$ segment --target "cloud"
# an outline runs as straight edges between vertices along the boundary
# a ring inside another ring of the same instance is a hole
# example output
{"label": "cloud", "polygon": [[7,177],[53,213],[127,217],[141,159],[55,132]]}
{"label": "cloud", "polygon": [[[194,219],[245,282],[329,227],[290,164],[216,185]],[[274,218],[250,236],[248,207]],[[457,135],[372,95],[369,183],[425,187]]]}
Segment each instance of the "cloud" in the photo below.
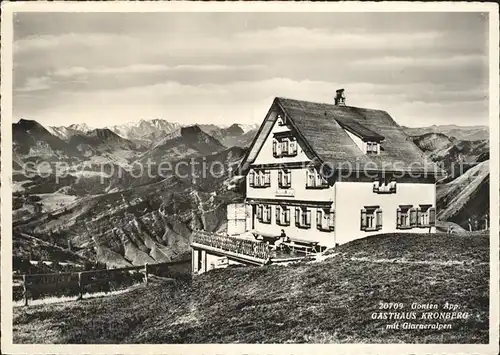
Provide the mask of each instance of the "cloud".
{"label": "cloud", "polygon": [[14,52],[15,89],[14,102],[15,114],[45,120],[93,121],[95,126],[148,117],[160,117],[176,121],[196,122],[260,122],[275,95],[313,101],[332,102],[336,88],[345,87],[349,105],[385,109],[401,124],[486,120],[485,98],[488,94],[487,39],[487,21],[473,21],[477,15],[465,14],[306,14],[201,14],[155,14],[131,14],[126,16],[110,14],[34,15],[18,23]]}
{"label": "cloud", "polygon": [[336,49],[374,49],[379,50],[385,48],[429,47],[434,41],[438,41],[442,36],[442,33],[435,31],[431,31],[407,33],[389,32],[383,33],[360,32],[356,33],[339,31],[335,32],[326,29],[318,28],[290,27],[280,27],[271,29],[241,32],[233,35],[232,40],[246,44],[239,50],[258,50],[307,49],[311,50]]}
{"label": "cloud", "polygon": [[50,88],[52,82],[50,78],[46,76],[41,76],[43,77],[33,77],[29,78],[26,80],[24,85],[16,90],[18,92],[24,93],[29,92],[33,92],[38,91],[45,90]]}
{"label": "cloud", "polygon": [[[59,92],[51,97],[57,103],[57,111],[53,110],[54,105],[49,101],[41,100],[37,103],[30,99],[31,107],[36,109],[42,115],[55,122],[70,117],[99,126],[108,125],[148,117],[158,117],[180,122],[204,122],[223,123],[232,122],[257,123],[261,121],[274,97],[281,96],[304,100],[332,103],[335,90],[341,86],[336,82],[303,80],[297,81],[286,78],[273,78],[259,81],[240,81],[222,84],[210,84],[188,85],[173,81],[168,81],[157,84],[106,90]],[[442,85],[429,83],[409,84],[395,84],[352,83],[345,86],[348,104],[353,106],[375,108],[388,111],[398,123],[406,125],[442,123],[449,122],[450,117],[457,122],[466,122],[474,111],[475,120],[484,122],[487,118],[487,102],[480,88],[472,88],[465,90],[451,90]]]}
{"label": "cloud", "polygon": [[129,66],[109,67],[98,67],[94,68],[76,67],[72,67],[59,69],[53,72],[53,75],[61,77],[69,77],[92,74],[101,75],[130,74],[183,71],[198,72],[214,72],[244,70],[255,70],[262,69],[263,65],[247,65],[235,66],[212,64],[188,65],[190,64],[170,66],[155,64],[134,64]]}
{"label": "cloud", "polygon": [[20,53],[32,51],[45,51],[63,47],[80,46],[104,46],[115,43],[133,42],[134,38],[125,35],[102,33],[88,33],[84,34],[80,33],[64,33],[66,34],[52,35],[33,35],[20,39],[14,41],[14,53]]}
{"label": "cloud", "polygon": [[355,60],[350,63],[352,66],[362,65],[393,68],[394,66],[403,67],[447,67],[447,68],[459,66],[469,66],[486,65],[488,61],[487,55],[459,55],[448,57],[380,57],[364,58]]}

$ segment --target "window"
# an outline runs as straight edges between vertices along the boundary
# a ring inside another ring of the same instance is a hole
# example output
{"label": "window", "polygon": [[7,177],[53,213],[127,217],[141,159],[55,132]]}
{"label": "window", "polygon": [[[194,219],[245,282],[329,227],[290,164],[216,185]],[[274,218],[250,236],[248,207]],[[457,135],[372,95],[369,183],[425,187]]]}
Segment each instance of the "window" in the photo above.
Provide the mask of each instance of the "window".
{"label": "window", "polygon": [[277,157],[296,156],[297,154],[297,149],[298,145],[296,141],[295,137],[288,136],[290,137],[278,137],[273,139],[273,144],[272,148],[273,150],[273,156],[277,158]]}
{"label": "window", "polygon": [[286,169],[285,169],[278,171],[278,184],[279,188],[290,188],[291,186],[291,171]]}
{"label": "window", "polygon": [[286,124],[286,122],[283,116],[282,115],[278,115],[277,118],[278,125],[282,126]]}
{"label": "window", "polygon": [[380,177],[373,180],[373,192],[378,193],[396,193],[396,189],[397,183],[395,178],[386,178]]}
{"label": "window", "polygon": [[417,211],[417,223],[418,227],[429,227],[434,226],[436,221],[436,217],[435,208],[432,207],[432,205],[420,205]]}
{"label": "window", "polygon": [[310,228],[311,224],[311,211],[309,208],[305,207],[297,207],[295,211],[295,223],[297,227],[302,228]]}
{"label": "window", "polygon": [[307,173],[306,180],[306,188],[323,188],[328,187],[328,183],[326,179],[315,169],[311,168],[307,170],[306,175]]}
{"label": "window", "polygon": [[281,149],[282,153],[287,153],[289,150],[289,140],[285,138],[281,142]]}
{"label": "window", "polygon": [[417,226],[417,209],[412,206],[413,205],[401,205],[397,210],[397,228],[400,229],[409,229],[414,227]]}
{"label": "window", "polygon": [[290,224],[290,209],[285,206],[276,206],[275,215],[276,213],[276,222],[278,225],[285,226],[289,226]]}
{"label": "window", "polygon": [[318,208],[316,211],[316,219],[317,229],[320,230],[329,231],[334,230],[334,212],[329,209],[324,209]]}
{"label": "window", "polygon": [[378,154],[379,149],[379,145],[377,142],[373,142],[369,141],[367,142],[366,143],[366,153],[369,154]]}
{"label": "window", "polygon": [[257,208],[257,219],[262,223],[271,223],[271,216],[272,212],[271,207],[270,205],[259,205]]}
{"label": "window", "polygon": [[382,229],[382,210],[377,206],[367,206],[361,210],[361,230],[366,231],[374,231]]}
{"label": "window", "polygon": [[249,186],[252,187],[271,187],[270,170],[262,170],[258,171],[252,170],[249,174]]}

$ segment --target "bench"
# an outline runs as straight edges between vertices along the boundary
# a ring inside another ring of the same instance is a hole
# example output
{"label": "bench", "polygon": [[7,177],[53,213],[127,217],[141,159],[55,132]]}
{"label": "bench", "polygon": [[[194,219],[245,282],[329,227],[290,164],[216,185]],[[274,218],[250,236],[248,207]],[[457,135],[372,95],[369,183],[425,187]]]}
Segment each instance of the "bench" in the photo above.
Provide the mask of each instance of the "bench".
{"label": "bench", "polygon": [[290,238],[290,242],[288,242],[282,243],[288,247],[293,251],[299,251],[305,253],[306,255],[312,253],[317,253],[321,251],[322,247],[318,245],[320,243],[319,242],[307,240],[296,238]]}

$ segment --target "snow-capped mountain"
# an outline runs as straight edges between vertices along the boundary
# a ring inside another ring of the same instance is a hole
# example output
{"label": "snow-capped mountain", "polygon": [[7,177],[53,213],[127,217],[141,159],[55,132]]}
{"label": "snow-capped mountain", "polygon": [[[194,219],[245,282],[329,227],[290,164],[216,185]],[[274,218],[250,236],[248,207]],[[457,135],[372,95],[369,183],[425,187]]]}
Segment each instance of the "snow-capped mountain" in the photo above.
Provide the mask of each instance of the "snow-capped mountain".
{"label": "snow-capped mountain", "polygon": [[69,140],[73,136],[79,134],[84,134],[92,129],[87,124],[84,123],[80,124],[72,124],[68,126],[47,126],[46,129],[52,134],[61,139],[65,140]]}
{"label": "snow-capped mountain", "polygon": [[243,131],[244,133],[248,133],[250,131],[257,130],[260,126],[260,124],[256,123],[254,124],[237,124]]}
{"label": "snow-capped mountain", "polygon": [[144,120],[143,119],[137,122],[132,122],[108,127],[109,129],[122,137],[143,145],[148,146],[155,141],[162,138],[167,134],[181,127],[180,124],[171,122],[161,119]]}

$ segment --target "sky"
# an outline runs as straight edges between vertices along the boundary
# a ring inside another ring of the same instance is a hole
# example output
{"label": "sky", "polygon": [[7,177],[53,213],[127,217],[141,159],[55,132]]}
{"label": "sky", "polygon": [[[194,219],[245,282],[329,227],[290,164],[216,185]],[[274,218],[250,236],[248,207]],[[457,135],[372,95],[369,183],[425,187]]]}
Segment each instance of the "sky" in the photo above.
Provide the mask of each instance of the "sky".
{"label": "sky", "polygon": [[14,14],[14,58],[13,119],[34,119],[45,125],[68,125],[74,123],[86,123],[94,128],[156,118],[182,123],[253,124],[262,122],[275,96],[305,100],[333,103],[336,89],[345,88],[347,105],[385,110],[401,125],[417,127],[439,124],[476,125],[488,123],[488,14],[474,13],[188,13],[33,13]]}

